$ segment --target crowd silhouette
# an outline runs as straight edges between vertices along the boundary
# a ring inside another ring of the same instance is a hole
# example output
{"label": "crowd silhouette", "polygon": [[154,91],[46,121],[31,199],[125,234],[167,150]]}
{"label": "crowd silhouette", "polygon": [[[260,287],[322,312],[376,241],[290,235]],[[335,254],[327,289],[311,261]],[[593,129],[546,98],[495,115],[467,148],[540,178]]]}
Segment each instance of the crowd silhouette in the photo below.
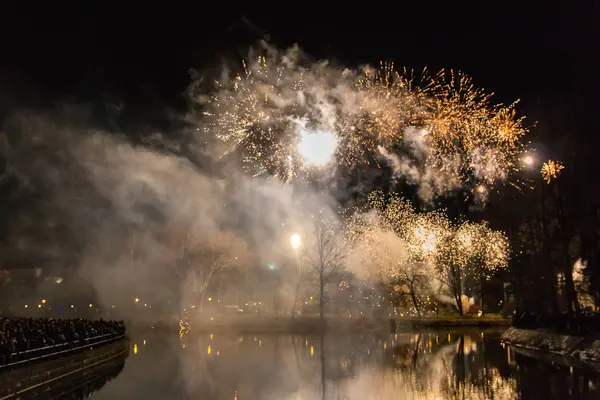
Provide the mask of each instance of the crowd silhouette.
{"label": "crowd silhouette", "polygon": [[63,345],[61,349],[75,348],[94,341],[125,334],[125,326],[123,321],[116,321],[76,319],[15,318],[1,318],[0,323],[0,365],[7,364],[17,359],[21,360],[28,357],[22,357],[23,353],[30,353],[31,358],[36,356],[36,350],[48,349],[51,354],[53,346]]}

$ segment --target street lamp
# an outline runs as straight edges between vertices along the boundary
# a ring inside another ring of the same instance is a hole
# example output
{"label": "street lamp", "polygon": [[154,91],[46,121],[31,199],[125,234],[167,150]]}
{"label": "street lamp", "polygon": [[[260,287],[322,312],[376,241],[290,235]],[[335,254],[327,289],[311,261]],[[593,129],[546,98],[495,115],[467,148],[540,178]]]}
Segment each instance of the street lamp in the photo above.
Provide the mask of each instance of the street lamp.
{"label": "street lamp", "polygon": [[533,167],[536,162],[535,158],[534,156],[530,154],[526,154],[521,160],[525,167]]}

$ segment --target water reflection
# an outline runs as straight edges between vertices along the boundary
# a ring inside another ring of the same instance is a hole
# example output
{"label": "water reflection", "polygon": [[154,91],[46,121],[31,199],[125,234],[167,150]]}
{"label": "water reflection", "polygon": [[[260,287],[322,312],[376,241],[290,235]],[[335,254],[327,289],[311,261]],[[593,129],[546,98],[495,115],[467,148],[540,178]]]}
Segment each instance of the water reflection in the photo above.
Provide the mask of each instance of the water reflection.
{"label": "water reflection", "polygon": [[93,396],[98,399],[128,398],[135,399],[192,398],[215,399],[307,399],[509,399],[522,398],[531,399],[598,398],[598,374],[542,362],[521,355],[500,343],[498,333],[475,332],[470,333],[426,332],[379,336],[375,335],[316,336],[262,335],[237,335],[211,334],[185,337],[153,335],[131,345],[135,352],[120,375]]}

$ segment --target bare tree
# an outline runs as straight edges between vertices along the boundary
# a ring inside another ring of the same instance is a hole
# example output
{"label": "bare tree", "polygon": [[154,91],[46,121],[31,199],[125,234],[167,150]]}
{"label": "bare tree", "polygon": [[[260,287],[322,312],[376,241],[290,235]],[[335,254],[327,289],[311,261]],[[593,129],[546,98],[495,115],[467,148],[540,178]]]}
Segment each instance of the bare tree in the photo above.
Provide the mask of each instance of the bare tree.
{"label": "bare tree", "polygon": [[342,268],[347,254],[347,248],[346,241],[337,222],[331,217],[326,216],[322,211],[312,217],[312,230],[308,236],[304,254],[303,261],[306,265],[308,270],[315,273],[320,295],[319,302],[319,312],[321,320],[324,320],[325,287],[333,275]]}
{"label": "bare tree", "polygon": [[458,245],[456,231],[455,227],[450,227],[449,234],[444,236],[438,243],[438,250],[435,255],[436,278],[447,288],[455,303],[458,313],[462,316],[464,315],[463,302],[462,304],[464,270],[465,264],[464,252],[461,251]]}
{"label": "bare tree", "polygon": [[187,228],[180,237],[170,242],[175,254],[175,261],[173,265],[174,274],[178,277],[183,289],[190,289],[199,296],[200,310],[203,310],[207,290],[214,276],[226,268],[241,267],[249,265],[253,257],[245,241],[232,231],[212,230],[197,233],[193,230]]}

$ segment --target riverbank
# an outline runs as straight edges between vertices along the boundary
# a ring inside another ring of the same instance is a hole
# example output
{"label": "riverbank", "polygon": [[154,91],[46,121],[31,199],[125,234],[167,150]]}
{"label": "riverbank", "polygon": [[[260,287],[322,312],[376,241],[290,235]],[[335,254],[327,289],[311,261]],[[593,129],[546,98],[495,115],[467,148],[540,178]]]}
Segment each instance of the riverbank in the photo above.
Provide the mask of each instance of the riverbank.
{"label": "riverbank", "polygon": [[[191,329],[195,332],[205,332],[209,333],[220,332],[247,333],[320,333],[325,331],[334,332],[353,332],[370,331],[389,332],[395,329],[399,331],[427,328],[431,329],[459,327],[502,328],[510,326],[510,320],[495,315],[480,317],[458,317],[450,316],[427,318],[354,318],[328,317],[323,324],[318,316],[305,316],[292,319],[288,316],[234,317],[215,317],[211,319],[199,319],[192,322]],[[167,323],[137,323],[133,322],[130,328],[135,331],[179,332],[179,326]]]}
{"label": "riverbank", "polygon": [[107,344],[96,344],[71,354],[58,357],[38,362],[18,368],[0,370],[0,400],[21,398],[37,393],[43,398],[49,393],[73,384],[73,382],[79,382],[87,380],[111,370],[121,368],[129,353],[129,341],[126,337]]}
{"label": "riverbank", "polygon": [[552,354],[581,362],[594,368],[600,371],[600,336],[577,336],[558,334],[549,330],[532,330],[515,328],[511,327],[504,332],[502,336],[502,341],[518,349],[524,349],[530,354],[535,354],[535,352]]}

